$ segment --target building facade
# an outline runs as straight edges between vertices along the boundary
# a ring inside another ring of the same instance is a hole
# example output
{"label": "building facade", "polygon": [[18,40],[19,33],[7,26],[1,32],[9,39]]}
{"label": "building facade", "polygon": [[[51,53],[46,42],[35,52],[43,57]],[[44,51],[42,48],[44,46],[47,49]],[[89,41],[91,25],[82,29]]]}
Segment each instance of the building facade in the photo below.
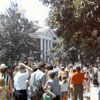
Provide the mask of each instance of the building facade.
{"label": "building facade", "polygon": [[50,60],[50,59],[47,55],[47,54],[50,50],[50,49],[54,47],[58,41],[58,39],[54,31],[55,30],[53,30],[48,27],[42,27],[38,29],[35,33],[31,33],[30,35],[31,37],[39,39],[39,41],[38,41],[40,44],[40,52],[37,52],[38,55],[40,55],[40,60],[42,61],[49,62]]}

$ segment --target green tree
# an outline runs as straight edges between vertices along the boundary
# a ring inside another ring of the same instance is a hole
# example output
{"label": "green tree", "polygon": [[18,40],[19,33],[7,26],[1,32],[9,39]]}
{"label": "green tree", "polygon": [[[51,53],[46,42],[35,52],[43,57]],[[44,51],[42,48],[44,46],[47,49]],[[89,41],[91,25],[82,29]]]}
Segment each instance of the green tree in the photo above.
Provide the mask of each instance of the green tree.
{"label": "green tree", "polygon": [[36,40],[31,38],[28,34],[35,31],[34,26],[31,21],[30,23],[27,18],[23,17],[25,16],[20,13],[22,12],[18,12],[18,8],[19,9],[17,4],[11,3],[11,6],[7,9],[5,14],[1,14],[0,17],[0,60],[6,62],[11,61],[12,64],[16,59],[18,61],[23,58],[23,59],[29,57],[30,53],[30,51],[32,51],[38,48],[35,46],[36,42]]}
{"label": "green tree", "polygon": [[[100,52],[100,12],[100,4],[99,0],[41,0],[44,4],[51,5],[51,10],[49,14],[48,23],[52,28],[56,28],[57,32],[57,35],[63,38],[64,40],[64,44],[66,45],[70,45],[67,47],[73,47],[73,46],[79,50],[80,52],[84,52],[85,59],[90,59],[91,55],[96,61],[96,57],[100,55],[99,50]],[[68,50],[70,48],[67,48],[67,49]]]}

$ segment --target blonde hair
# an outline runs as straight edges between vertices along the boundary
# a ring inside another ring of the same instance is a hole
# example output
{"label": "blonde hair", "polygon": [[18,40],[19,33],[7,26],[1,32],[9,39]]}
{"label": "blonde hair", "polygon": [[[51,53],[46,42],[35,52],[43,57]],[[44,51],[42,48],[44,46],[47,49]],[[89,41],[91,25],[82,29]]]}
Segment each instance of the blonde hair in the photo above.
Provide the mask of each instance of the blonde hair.
{"label": "blonde hair", "polygon": [[5,86],[5,79],[2,77],[0,77],[0,85],[1,87]]}

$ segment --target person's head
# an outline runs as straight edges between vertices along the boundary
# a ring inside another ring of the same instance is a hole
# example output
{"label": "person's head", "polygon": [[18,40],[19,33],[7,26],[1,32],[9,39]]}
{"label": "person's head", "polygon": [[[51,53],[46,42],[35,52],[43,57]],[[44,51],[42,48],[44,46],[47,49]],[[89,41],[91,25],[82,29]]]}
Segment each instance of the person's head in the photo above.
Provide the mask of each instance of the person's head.
{"label": "person's head", "polygon": [[81,69],[80,66],[76,66],[76,71],[80,72]]}
{"label": "person's head", "polygon": [[40,62],[38,65],[38,69],[39,69],[43,72],[45,72],[45,63],[44,62]]}
{"label": "person's head", "polygon": [[18,68],[17,66],[13,69],[17,72],[18,72]]}
{"label": "person's head", "polygon": [[65,68],[62,66],[61,69],[63,72]]}
{"label": "person's head", "polygon": [[67,79],[65,75],[63,75],[62,78],[63,83],[66,83]]}
{"label": "person's head", "polygon": [[25,61],[24,64],[28,66],[28,61]]}
{"label": "person's head", "polygon": [[51,64],[47,64],[46,68],[47,70],[48,71],[53,70],[53,66]]}
{"label": "person's head", "polygon": [[53,65],[53,68],[56,68],[56,65]]}
{"label": "person's head", "polygon": [[77,72],[76,71],[76,69],[73,69],[73,73]]}
{"label": "person's head", "polygon": [[0,77],[0,85],[1,87],[5,86],[5,81],[4,77]]}
{"label": "person's head", "polygon": [[5,64],[5,66],[1,66],[0,68],[0,72],[3,74],[6,74],[8,70],[8,68]]}
{"label": "person's head", "polygon": [[25,67],[22,65],[20,65],[19,68],[19,70],[21,73],[25,72]]}
{"label": "person's head", "polygon": [[62,76],[58,76],[58,80],[61,81],[62,81]]}
{"label": "person's head", "polygon": [[48,72],[49,77],[50,79],[54,79],[56,75],[56,72],[52,70]]}

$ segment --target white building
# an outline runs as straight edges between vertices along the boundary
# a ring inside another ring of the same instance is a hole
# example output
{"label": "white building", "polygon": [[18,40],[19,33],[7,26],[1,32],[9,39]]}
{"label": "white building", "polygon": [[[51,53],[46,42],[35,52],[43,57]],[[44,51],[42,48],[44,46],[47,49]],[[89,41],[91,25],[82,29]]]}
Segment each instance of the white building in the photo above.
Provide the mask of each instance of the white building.
{"label": "white building", "polygon": [[40,59],[43,61],[49,62],[49,57],[47,57],[47,53],[49,50],[55,46],[58,40],[56,35],[55,34],[54,30],[53,30],[48,27],[42,27],[38,29],[35,33],[31,33],[30,36],[33,37],[34,37],[41,40],[39,41],[40,43]]}

